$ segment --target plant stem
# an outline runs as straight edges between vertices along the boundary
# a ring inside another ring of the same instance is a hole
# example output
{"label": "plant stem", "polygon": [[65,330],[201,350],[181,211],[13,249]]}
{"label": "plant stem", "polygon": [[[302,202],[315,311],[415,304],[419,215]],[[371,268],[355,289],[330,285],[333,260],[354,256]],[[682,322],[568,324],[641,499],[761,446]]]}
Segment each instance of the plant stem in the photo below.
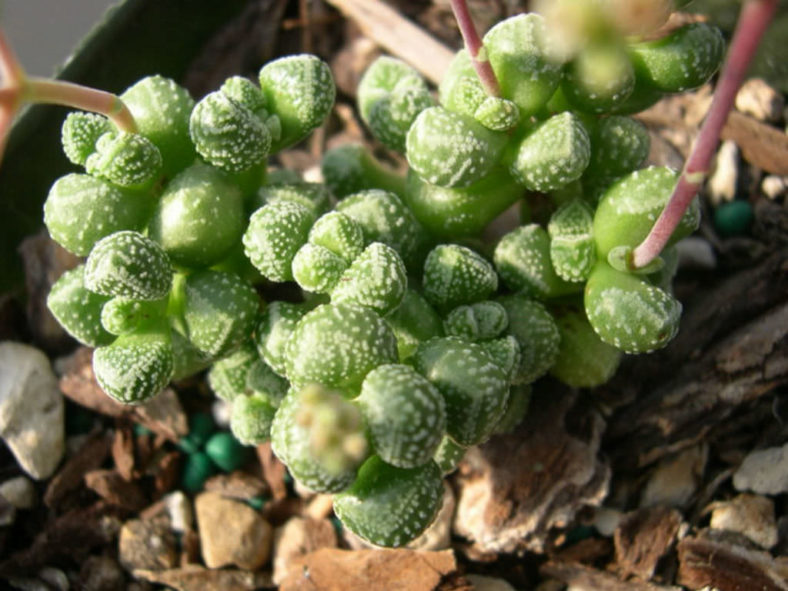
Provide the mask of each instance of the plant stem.
{"label": "plant stem", "polygon": [[112,121],[119,130],[131,133],[137,133],[136,123],[128,108],[118,96],[107,92],[64,81],[39,78],[29,78],[25,84],[23,96],[26,101],[36,103],[56,104],[80,109],[104,115]]}
{"label": "plant stem", "polygon": [[696,195],[705,179],[723,127],[763,34],[774,16],[778,0],[746,0],[726,58],[709,111],[685,165],[678,183],[665,208],[647,237],[632,253],[631,266],[640,269],[656,258],[664,248],[692,200]]}
{"label": "plant stem", "polygon": [[466,0],[451,0],[451,6],[473,65],[482,84],[489,96],[500,97],[501,92],[499,83],[491,66],[481,39],[476,29],[471,15]]}

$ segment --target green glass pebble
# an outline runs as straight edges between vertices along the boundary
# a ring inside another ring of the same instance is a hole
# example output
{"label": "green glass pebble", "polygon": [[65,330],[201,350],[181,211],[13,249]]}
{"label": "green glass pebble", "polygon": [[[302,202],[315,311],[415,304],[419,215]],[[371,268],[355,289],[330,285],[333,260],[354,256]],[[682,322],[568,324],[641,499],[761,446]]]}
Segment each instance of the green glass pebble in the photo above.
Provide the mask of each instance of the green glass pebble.
{"label": "green glass pebble", "polygon": [[288,468],[290,474],[301,484],[316,492],[334,493],[345,489],[356,479],[357,465],[352,463],[333,470],[323,464],[313,452],[309,430],[299,419],[299,415],[302,411],[302,391],[291,390],[281,403],[275,415],[271,430],[272,449],[276,455]]}
{"label": "green glass pebble", "polygon": [[[604,259],[613,248],[619,246],[636,247],[647,236],[671,195],[678,181],[678,173],[669,168],[659,167],[651,167],[631,173],[610,186],[602,196],[595,212],[593,231],[599,257]],[[678,226],[671,237],[669,245],[697,230],[700,220],[699,201],[694,200],[683,216]]]}
{"label": "green glass pebble", "polygon": [[444,240],[453,240],[477,235],[500,214],[523,196],[524,190],[503,167],[496,167],[488,175],[467,187],[461,188],[449,188],[433,185],[420,178],[414,171],[410,170],[407,176],[407,191],[402,199],[421,224],[434,235]]}
{"label": "green glass pebble", "polygon": [[724,203],[718,206],[714,212],[714,226],[720,236],[725,238],[742,235],[746,234],[754,219],[754,214],[752,206],[748,201],[737,200],[728,203]]}
{"label": "green glass pebble", "polygon": [[447,475],[455,470],[464,456],[468,448],[457,443],[449,435],[444,435],[438,448],[434,456],[434,461],[441,471],[442,475]]}
{"label": "green glass pebble", "polygon": [[106,236],[122,230],[141,230],[150,216],[154,203],[148,195],[131,193],[100,179],[84,174],[69,174],[59,178],[52,186],[44,206],[44,221],[51,237],[59,244],[74,254],[81,256],[87,256],[95,243]]}
{"label": "green glass pebble", "polygon": [[263,496],[257,496],[246,499],[246,503],[252,508],[257,511],[261,511],[269,499]]}
{"label": "green glass pebble", "polygon": [[670,295],[639,276],[618,271],[600,260],[587,283],[584,300],[587,317],[595,331],[603,341],[627,353],[646,353],[665,346],[678,332],[682,305]]}
{"label": "green glass pebble", "polygon": [[311,211],[298,203],[287,201],[275,201],[259,209],[252,215],[247,229],[243,235],[244,250],[247,256],[258,270],[269,280],[279,282],[293,280],[292,263],[297,251],[307,242],[309,230],[316,219]]}
{"label": "green glass pebble", "polygon": [[159,393],[171,379],[173,372],[173,352],[168,333],[157,331],[145,331],[120,336],[112,344],[95,349],[93,357],[93,369],[98,383],[105,392],[115,400],[124,404],[137,404],[148,400]]}
{"label": "green glass pebble", "polygon": [[199,447],[188,435],[183,437],[177,441],[176,446],[183,452],[187,454],[193,454],[199,452]]}
{"label": "green glass pebble", "polygon": [[296,327],[303,316],[307,313],[308,309],[305,305],[279,301],[274,301],[267,305],[260,316],[254,331],[255,344],[260,355],[267,364],[280,376],[286,376],[286,352],[287,344]]}
{"label": "green glass pebble", "polygon": [[440,443],[445,431],[445,404],[441,394],[433,385],[409,366],[387,363],[376,368],[367,375],[362,385],[361,394],[354,401],[362,411],[376,453],[387,463],[403,468],[411,468],[425,464],[431,460]]}
{"label": "green glass pebble", "polygon": [[293,277],[302,289],[309,292],[321,294],[330,293],[339,282],[349,265],[348,261],[325,247],[307,242],[296,253],[291,265]]}
{"label": "green glass pebble", "polygon": [[513,379],[513,383],[530,383],[547,373],[554,363],[559,352],[560,333],[554,318],[542,304],[523,295],[510,295],[496,299],[506,310],[509,320],[508,331],[517,341],[520,347],[520,366]]}
{"label": "green glass pebble", "polygon": [[182,319],[190,342],[200,350],[218,359],[232,352],[251,336],[256,322],[259,308],[259,299],[254,289],[247,283],[235,275],[218,271],[206,270],[193,273],[186,278],[183,295]]}
{"label": "green glass pebble", "polygon": [[397,362],[396,340],[391,330],[378,314],[367,308],[342,304],[328,304],[319,306],[305,315],[299,322],[287,343],[286,372],[288,379],[294,384],[320,383],[326,386],[357,391],[367,373],[380,364]]}
{"label": "green glass pebble", "polygon": [[442,503],[443,487],[440,471],[434,462],[429,462],[419,467],[408,469],[391,466],[377,456],[372,456],[361,468],[357,479],[350,488],[334,497],[334,511],[345,527],[360,537],[378,546],[393,547],[403,546],[422,533],[436,517]]}
{"label": "green glass pebble", "polygon": [[61,133],[61,141],[65,155],[73,164],[84,166],[89,156],[94,153],[98,139],[107,132],[112,131],[113,127],[107,118],[98,114],[82,112],[73,112],[68,114],[62,126]]}
{"label": "green glass pebble", "polygon": [[505,309],[501,304],[491,301],[485,301],[467,305],[459,306],[451,311],[444,321],[444,328],[446,335],[463,337],[473,341],[489,340],[497,337],[507,328],[509,320]]}
{"label": "green glass pebble", "polygon": [[401,302],[408,285],[406,268],[401,258],[394,249],[380,242],[373,242],[360,254],[342,274],[331,293],[331,301],[335,303],[357,305],[369,308],[383,316],[394,310]]}
{"label": "green glass pebble", "polygon": [[333,195],[340,198],[368,189],[380,189],[396,193],[401,196],[404,191],[404,178],[393,170],[384,165],[373,156],[365,146],[358,144],[344,144],[327,150],[321,163],[321,171],[325,184]]}
{"label": "green glass pebble", "polygon": [[86,160],[85,165],[86,171],[90,174],[127,189],[144,190],[148,188],[160,177],[163,160],[157,147],[147,138],[139,134],[119,132],[107,132],[99,138],[95,145],[95,150]]}
{"label": "green glass pebble", "polygon": [[188,436],[198,447],[202,447],[206,443],[216,430],[216,425],[210,413],[204,412],[195,412],[189,415],[189,431]]}
{"label": "green glass pebble", "polygon": [[453,244],[443,244],[435,247],[428,255],[424,265],[423,286],[423,295],[439,312],[450,310],[460,305],[470,304],[487,299],[498,288],[498,277],[492,265],[480,255],[469,248]]}
{"label": "green glass pebble", "polygon": [[168,294],[172,283],[173,271],[166,253],[157,243],[137,232],[131,231],[120,231],[104,238],[95,245],[86,261],[84,275],[85,286],[92,291],[104,295],[139,300],[159,300]]}
{"label": "green glass pebble", "polygon": [[614,178],[628,174],[640,167],[648,155],[650,147],[650,136],[644,124],[630,117],[616,116],[610,116],[601,120],[596,127],[591,138],[591,157],[589,165],[586,171],[586,176],[602,179]]}
{"label": "green glass pebble", "polygon": [[557,275],[566,281],[577,282],[586,280],[590,274],[596,259],[596,247],[593,236],[593,210],[583,199],[575,198],[567,202],[557,209],[551,217],[547,228],[550,238],[550,260]]}
{"label": "green glass pebble", "polygon": [[386,56],[381,56],[368,67],[359,82],[357,92],[359,109],[364,122],[376,138],[391,149],[403,153],[405,149],[405,138],[408,130],[420,112],[434,104],[426,84],[417,71],[400,60]]}
{"label": "green glass pebble", "polygon": [[530,224],[520,227],[502,237],[495,249],[494,256],[495,268],[503,281],[510,289],[541,300],[568,294],[582,289],[582,285],[567,282],[558,275],[552,264],[550,253],[550,238],[546,230],[537,224]]}
{"label": "green glass pebble", "polygon": [[502,96],[514,102],[520,110],[521,117],[528,117],[539,111],[552,96],[560,82],[562,63],[549,51],[546,25],[543,17],[534,13],[511,17],[498,23],[484,35],[483,42],[491,65],[500,83]]}
{"label": "green glass pebble", "polygon": [[721,64],[726,44],[719,29],[707,23],[698,22],[686,25],[660,39],[631,45],[630,51],[637,76],[648,82],[651,86],[663,92],[679,92],[699,87],[707,81],[717,70]]}
{"label": "green glass pebble", "polygon": [[399,360],[402,361],[410,357],[416,350],[420,343],[434,337],[444,336],[442,319],[434,309],[416,290],[408,289],[405,294],[399,306],[391,313],[384,318],[396,337]]}
{"label": "green glass pebble", "polygon": [[471,117],[449,111],[441,107],[431,107],[421,112],[408,131],[406,143],[406,153],[409,164],[422,178],[431,184],[446,187],[466,187],[488,174],[496,164],[504,147],[507,137],[504,133],[491,131]]}
{"label": "green glass pebble", "polygon": [[298,142],[315,129],[321,125],[333,107],[336,90],[329,66],[316,56],[303,54],[281,58],[267,63],[259,72],[260,85],[270,112],[278,116],[281,123],[281,138],[272,144],[271,153],[275,153]]}
{"label": "green glass pebble", "polygon": [[565,112],[552,117],[537,127],[524,138],[517,148],[515,159],[510,168],[511,175],[526,188],[533,191],[548,192],[558,189],[579,178],[588,166],[590,158],[590,140],[587,132],[579,117],[570,112]]}
{"label": "green glass pebble", "polygon": [[561,336],[559,353],[554,364],[550,370],[551,375],[568,385],[577,388],[593,388],[606,383],[615,373],[619,365],[622,355],[621,351],[615,347],[602,341],[590,324],[583,310],[566,309],[557,314],[557,323]]}
{"label": "green glass pebble", "polygon": [[230,432],[224,431],[214,433],[206,442],[204,447],[205,453],[218,468],[226,472],[231,472],[240,468],[245,463],[248,458],[247,450]]}
{"label": "green glass pebble", "polygon": [[418,267],[422,264],[428,238],[423,228],[403,201],[394,193],[378,189],[372,189],[349,195],[337,204],[336,210],[349,217],[360,227],[366,245],[375,242],[383,243],[396,250],[410,269]]}
{"label": "green glass pebble", "polygon": [[189,136],[189,118],[194,106],[194,101],[189,95],[188,91],[172,80],[158,75],[144,77],[125,91],[120,97],[132,113],[140,133],[153,142],[160,151],[163,162],[163,172],[165,176],[170,177],[192,163],[196,155],[194,147]]}
{"label": "green glass pebble", "polygon": [[582,49],[576,57],[567,65],[562,85],[564,96],[576,108],[585,112],[601,114],[606,113],[625,102],[635,87],[635,75],[633,66],[624,46],[614,42],[604,41],[590,44]]}
{"label": "green glass pebble", "polygon": [[138,437],[152,435],[154,431],[152,431],[140,423],[134,423],[133,428],[134,435]]}
{"label": "green glass pebble", "polygon": [[249,169],[264,162],[268,155],[272,141],[271,133],[266,125],[253,111],[229,97],[220,89],[207,95],[197,103],[190,117],[190,135],[198,152],[207,162],[226,172],[238,173]]}
{"label": "green glass pebble", "polygon": [[279,201],[290,201],[302,205],[312,212],[315,219],[330,211],[331,205],[331,197],[327,188],[322,184],[299,181],[295,182],[272,184],[266,185],[260,188],[256,196],[256,202],[261,206]]}
{"label": "green glass pebble", "polygon": [[64,273],[53,285],[47,297],[47,307],[61,326],[73,337],[81,343],[93,347],[110,344],[115,337],[104,329],[100,320],[103,307],[109,298],[95,293],[87,289],[84,284],[84,264]]}
{"label": "green glass pebble", "polygon": [[216,467],[206,453],[198,451],[187,456],[182,470],[181,479],[181,485],[184,490],[189,493],[196,493],[202,490],[206,480],[215,473]]}
{"label": "green glass pebble", "polygon": [[320,217],[310,230],[308,239],[310,243],[326,248],[334,254],[349,262],[357,258],[362,252],[366,244],[363,230],[360,224],[350,217],[339,211],[333,211]]}
{"label": "green glass pebble", "polygon": [[247,378],[252,367],[261,360],[255,345],[253,341],[246,341],[235,351],[213,364],[207,376],[209,385],[218,398],[228,402],[232,402],[237,397],[247,394]]}
{"label": "green glass pebble", "polygon": [[481,443],[489,437],[505,410],[509,383],[503,370],[481,346],[457,337],[444,337],[430,340],[420,345],[414,356],[414,367],[441,392],[445,400],[447,418],[446,427],[448,434],[456,441],[465,446]]}
{"label": "green glass pebble", "polygon": [[205,164],[197,163],[182,171],[165,187],[149,226],[149,235],[162,245],[174,264],[189,268],[202,268],[217,263],[229,255],[244,231],[244,216],[241,192],[227,177],[214,167]]}

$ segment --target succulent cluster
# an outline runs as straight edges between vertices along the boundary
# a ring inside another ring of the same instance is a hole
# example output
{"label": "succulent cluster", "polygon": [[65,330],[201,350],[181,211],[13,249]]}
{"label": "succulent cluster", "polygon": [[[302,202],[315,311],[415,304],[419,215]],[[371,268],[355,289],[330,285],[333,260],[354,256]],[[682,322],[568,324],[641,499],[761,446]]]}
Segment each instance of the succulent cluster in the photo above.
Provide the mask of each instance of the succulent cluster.
{"label": "succulent cluster", "polygon": [[[44,210],[51,237],[87,262],[62,277],[49,294],[49,308],[73,337],[95,348],[94,371],[103,390],[122,403],[139,403],[157,394],[168,382],[210,367],[207,378],[216,395],[232,404],[232,431],[241,442],[252,445],[271,439],[274,451],[301,484],[316,491],[335,493],[334,511],[350,530],[374,544],[400,547],[429,526],[441,504],[443,475],[453,470],[466,448],[516,426],[527,410],[531,382],[548,373],[574,387],[593,387],[611,378],[623,353],[643,353],[664,346],[677,331],[681,307],[670,293],[673,257],[669,248],[657,264],[636,272],[628,267],[628,252],[646,236],[678,180],[676,172],[663,168],[640,169],[650,146],[644,126],[628,116],[664,95],[703,84],[719,66],[724,45],[718,31],[702,23],[688,25],[657,41],[590,45],[570,56],[553,51],[545,18],[529,13],[500,22],[484,38],[485,53],[500,84],[500,97],[487,94],[466,51],[459,51],[440,87],[437,103],[420,74],[398,60],[382,56],[366,72],[358,93],[360,115],[381,144],[406,156],[410,169],[405,178],[392,173],[361,146],[344,146],[325,154],[322,185],[267,173],[267,157],[296,143],[322,123],[334,104],[334,85],[327,65],[311,55],[280,59],[262,67],[258,84],[236,76],[196,104],[175,82],[159,77],[144,78],[121,96],[137,122],[139,133],[118,132],[104,117],[83,113],[70,114],[63,127],[64,152],[87,173],[67,175],[54,183]],[[478,240],[481,232],[495,217],[518,201],[539,203],[532,216],[524,207],[521,225],[491,245]],[[291,301],[262,301],[253,285],[264,281],[297,283],[304,297]],[[698,208],[689,210],[672,240],[690,233],[698,224]]]}

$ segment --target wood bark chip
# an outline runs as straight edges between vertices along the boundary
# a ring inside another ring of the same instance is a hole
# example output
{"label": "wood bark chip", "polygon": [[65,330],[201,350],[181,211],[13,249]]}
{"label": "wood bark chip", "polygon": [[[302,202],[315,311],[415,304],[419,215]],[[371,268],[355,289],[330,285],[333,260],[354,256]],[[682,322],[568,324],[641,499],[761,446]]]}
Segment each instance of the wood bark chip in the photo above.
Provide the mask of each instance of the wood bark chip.
{"label": "wood bark chip", "polygon": [[287,497],[287,489],[284,480],[286,472],[286,467],[273,453],[270,442],[266,442],[257,446],[256,451],[262,468],[263,476],[271,491],[272,496],[274,500],[281,500]]}
{"label": "wood bark chip", "polygon": [[709,537],[687,537],[678,544],[679,567],[678,582],[692,589],[698,589],[704,587],[713,587],[723,591],[784,591],[788,590],[788,561],[783,557],[776,560],[768,553],[750,549]]}
{"label": "wood bark chip", "polygon": [[563,582],[573,589],[582,590],[607,591],[681,591],[681,587],[657,585],[645,582],[631,581],[623,581],[614,575],[583,565],[560,562],[547,562],[540,568],[540,572],[543,576],[555,578]]}
{"label": "wood bark chip", "polygon": [[444,579],[456,571],[457,563],[452,551],[430,552],[420,552],[400,549],[396,550],[387,549],[351,551],[327,548],[323,548],[294,561],[289,573],[280,586],[280,591],[369,591],[373,589],[396,589],[400,591],[432,591],[439,588]]}
{"label": "wood bark chip", "polygon": [[604,422],[597,412],[574,392],[552,381],[545,381],[535,390],[530,413],[514,434],[495,437],[475,451],[470,451],[463,463],[464,473],[457,479],[458,491],[457,511],[454,524],[455,532],[472,540],[478,551],[489,552],[544,551],[555,528],[567,527],[581,507],[600,504],[607,494],[610,475],[609,467],[597,457]]}
{"label": "wood bark chip", "polygon": [[626,578],[633,575],[645,580],[651,579],[654,575],[658,562],[670,549],[676,540],[683,517],[677,510],[667,507],[649,507],[628,514],[616,530],[614,534],[617,567]]}
{"label": "wood bark chip", "polygon": [[110,504],[129,511],[140,511],[147,503],[147,499],[138,485],[134,482],[127,481],[115,470],[94,470],[85,474],[84,479],[86,486],[97,494]]}
{"label": "wood bark chip", "polygon": [[127,425],[116,429],[115,431],[111,450],[113,461],[118,472],[125,480],[129,481],[133,480],[135,476],[134,469],[134,436],[132,431]]}
{"label": "wood bark chip", "polygon": [[91,435],[77,452],[70,458],[66,462],[49,482],[43,498],[46,505],[51,508],[56,508],[68,494],[83,485],[85,475],[90,472],[99,468],[109,456],[110,452],[111,441],[104,432],[96,432]]}
{"label": "wood bark chip", "polygon": [[149,570],[137,569],[133,571],[133,575],[137,578],[183,591],[253,591],[259,588],[271,587],[270,574],[266,573],[255,573],[234,569],[214,570],[195,565],[189,565],[182,568],[163,570]]}

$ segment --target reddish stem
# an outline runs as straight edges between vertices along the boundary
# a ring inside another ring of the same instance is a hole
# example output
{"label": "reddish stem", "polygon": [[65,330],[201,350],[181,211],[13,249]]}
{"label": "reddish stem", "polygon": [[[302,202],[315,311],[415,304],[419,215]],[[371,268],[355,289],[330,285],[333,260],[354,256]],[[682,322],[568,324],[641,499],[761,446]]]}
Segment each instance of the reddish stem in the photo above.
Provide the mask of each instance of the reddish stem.
{"label": "reddish stem", "polygon": [[466,0],[451,0],[451,6],[472,63],[482,84],[489,96],[500,97],[501,92],[499,83],[491,66],[481,39],[477,31],[468,7]]}
{"label": "reddish stem", "polygon": [[719,140],[720,133],[734,104],[735,98],[762,37],[773,17],[777,6],[777,0],[747,0],[744,4],[710,108],[676,187],[665,208],[647,237],[632,253],[631,267],[641,268],[655,259],[665,246],[705,179]]}

